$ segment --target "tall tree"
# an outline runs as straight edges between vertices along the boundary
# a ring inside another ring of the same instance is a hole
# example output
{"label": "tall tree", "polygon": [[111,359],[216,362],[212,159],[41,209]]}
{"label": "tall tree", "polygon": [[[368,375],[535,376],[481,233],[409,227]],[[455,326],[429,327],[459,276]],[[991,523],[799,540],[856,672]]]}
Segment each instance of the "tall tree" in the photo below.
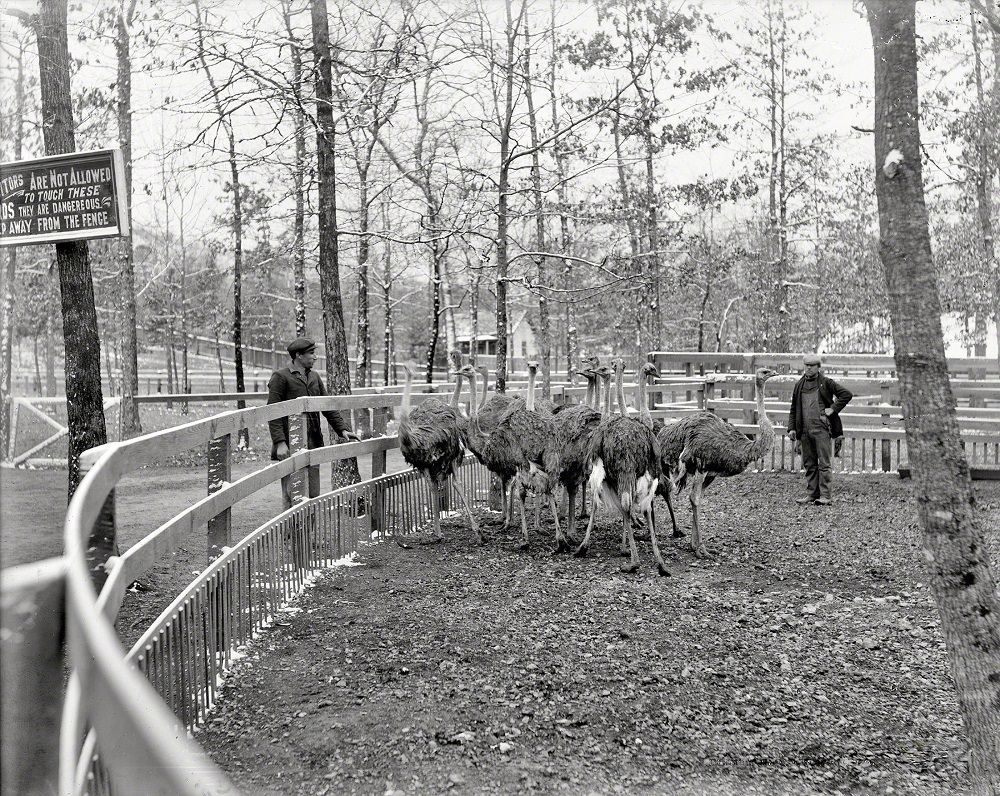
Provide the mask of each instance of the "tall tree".
{"label": "tall tree", "polygon": [[[315,70],[315,99],[316,103],[319,252],[318,264],[326,356],[327,385],[330,394],[351,394],[347,341],[344,320],[339,267],[339,243],[337,213],[337,182],[335,144],[336,133],[333,109],[332,63],[327,5],[326,0],[312,0],[311,13]],[[333,464],[333,483],[335,488],[358,482],[360,478],[356,458]]]}
{"label": "tall tree", "polygon": [[[0,456],[5,455],[8,449],[11,386],[12,382],[12,352],[15,314],[14,289],[17,270],[17,246],[7,248],[4,267],[0,315]],[[14,161],[23,159],[25,88],[24,62],[25,50],[25,38],[19,35],[17,41],[14,112],[12,121],[13,133],[13,157]]]}
{"label": "tall tree", "polygon": [[[232,193],[232,205],[231,226],[233,237],[233,332],[234,362],[237,394],[245,392],[242,340],[243,331],[242,312],[243,230],[243,215],[240,171],[235,134],[231,117],[224,106],[221,88],[215,79],[207,59],[207,52],[205,39],[207,20],[203,15],[200,0],[195,0],[194,6],[196,18],[197,57],[208,82],[218,125],[224,130],[227,143],[227,157],[230,173],[230,189]],[[245,448],[249,446],[249,431],[243,428],[240,432],[238,447]],[[245,400],[240,399],[237,403],[238,410],[246,407]]]}
{"label": "tall tree", "polygon": [[[141,433],[141,423],[134,397],[138,390],[138,346],[136,326],[136,308],[132,224],[130,232],[119,241],[119,303],[122,308],[120,329],[123,379],[120,412],[123,437],[130,437]],[[117,12],[115,45],[117,60],[117,100],[116,105],[119,139],[125,170],[125,192],[130,212],[132,204],[132,123],[131,92],[132,69],[131,56],[131,32],[137,0],[120,0]]]}
{"label": "tall tree", "polygon": [[880,254],[885,271],[908,451],[916,485],[925,552],[931,573],[931,588],[938,606],[952,674],[970,749],[970,770],[973,793],[983,796],[1000,794],[1000,605],[976,511],[968,465],[962,448],[942,336],[940,300],[934,274],[922,175],[916,47],[915,0],[865,0],[874,46],[876,187],[879,211]]}
{"label": "tall tree", "polygon": [[292,23],[293,12],[291,0],[283,0],[284,19],[288,36],[292,65],[291,99],[294,128],[294,141],[295,157],[293,171],[293,188],[295,196],[293,239],[293,278],[295,333],[297,337],[306,337],[306,289],[305,266],[305,217],[306,123],[302,51]]}

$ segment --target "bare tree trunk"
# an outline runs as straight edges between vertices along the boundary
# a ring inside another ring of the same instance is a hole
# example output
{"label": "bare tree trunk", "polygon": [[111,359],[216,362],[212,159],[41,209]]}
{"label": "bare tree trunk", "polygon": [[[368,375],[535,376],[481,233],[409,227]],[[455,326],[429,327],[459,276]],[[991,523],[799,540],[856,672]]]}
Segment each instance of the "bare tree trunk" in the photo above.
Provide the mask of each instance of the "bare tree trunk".
{"label": "bare tree trunk", "polygon": [[[431,327],[426,356],[426,383],[433,383],[433,369],[437,346],[440,335],[442,279],[441,274],[441,259],[438,242],[435,237],[430,243],[431,263],[430,281],[431,301]],[[431,231],[437,228],[437,207],[428,197],[427,210]]]}
{"label": "bare tree trunk", "polygon": [[[85,241],[73,241],[54,244],[59,272],[63,327],[68,333],[64,335],[65,351],[64,359],[69,437],[68,454],[68,491],[71,498],[80,480],[79,457],[83,451],[107,442],[100,368],[100,346],[88,247]],[[58,0],[40,0],[37,32],[39,61],[47,66],[40,73],[43,127],[46,153],[52,155],[76,151],[75,144],[67,35],[67,6]],[[103,573],[103,564],[114,551],[115,543],[112,526],[110,536],[90,539],[88,559],[97,572]],[[103,584],[103,576],[94,579]]]}
{"label": "bare tree trunk", "polygon": [[915,0],[865,0],[875,53],[875,159],[880,228],[880,254],[885,271],[908,451],[915,482],[926,558],[970,751],[970,778],[974,795],[1000,794],[1000,605],[975,507],[968,466],[961,444],[942,337],[941,310],[932,257],[922,178],[915,28]]}
{"label": "bare tree trunk", "polygon": [[357,277],[357,335],[355,377],[355,386],[365,387],[371,384],[370,372],[371,368],[371,346],[368,263],[370,254],[370,240],[367,233],[369,229],[368,164],[359,167],[359,227]]}
{"label": "bare tree trunk", "polygon": [[39,353],[38,340],[38,335],[36,331],[32,338],[33,342],[34,383],[33,384],[33,391],[40,396],[44,394]]}
{"label": "bare tree trunk", "polygon": [[[383,349],[383,386],[389,386],[393,381],[394,371],[392,366],[393,348],[393,309],[391,292],[392,280],[391,260],[392,244],[387,239],[384,244],[384,252],[382,286],[384,309]],[[388,228],[388,217],[387,206],[384,202],[382,206],[383,222],[383,227]]]}
{"label": "bare tree trunk", "polygon": [[[554,156],[556,168],[558,205],[560,226],[560,251],[565,255],[570,253],[570,242],[569,219],[567,213],[568,200],[567,193],[566,156],[561,139],[554,143]],[[555,0],[551,0],[550,11],[551,61],[549,90],[551,96],[552,130],[559,129],[558,116],[557,73],[558,53],[556,33],[556,7]],[[574,366],[570,330],[573,326],[572,313],[572,302],[565,300],[564,305],[563,332],[565,336],[566,366],[567,377],[571,384],[576,384],[576,370]],[[562,276],[562,289],[568,292],[572,279],[572,260],[563,259]]]}
{"label": "bare tree trunk", "polygon": [[[347,341],[343,313],[339,269],[339,246],[336,197],[335,128],[333,114],[332,70],[327,5],[326,0],[312,0],[311,11],[314,62],[316,69],[315,88],[317,128],[317,159],[319,235],[319,257],[318,266],[323,313],[328,391],[332,394],[351,394]],[[360,478],[356,458],[333,463],[332,474],[334,488],[358,482]]]}
{"label": "bare tree trunk", "polygon": [[[548,249],[541,181],[538,126],[533,97],[531,69],[531,43],[528,19],[526,14],[525,20],[524,75],[529,123],[530,138],[532,149],[531,179],[535,208],[535,251],[543,252]],[[538,293],[538,339],[542,376],[542,397],[549,400],[551,394],[551,335],[548,302],[544,291],[549,287],[545,256],[537,256],[536,261],[536,279],[539,286]]]}
{"label": "bare tree trunk", "polygon": [[[234,361],[237,393],[245,392],[244,370],[242,350],[242,227],[243,223],[241,187],[235,137],[231,122],[222,105],[221,94],[205,57],[204,34],[200,3],[196,0],[195,5],[197,21],[198,51],[199,59],[209,84],[219,122],[226,134],[228,146],[228,163],[230,170],[231,189],[233,193],[232,224],[234,240],[233,261],[233,297],[234,305],[233,328]],[[240,429],[237,448],[244,449],[249,447],[249,434],[247,429]],[[239,398],[236,409],[246,408],[245,401]]]}
{"label": "bare tree trunk", "polygon": [[219,330],[217,325],[214,330],[215,332],[215,347],[217,359],[217,363],[219,372],[219,388],[220,392],[225,392],[225,380],[222,356],[221,353],[221,346],[219,336]]}
{"label": "bare tree trunk", "polygon": [[[57,392],[55,373],[55,362],[56,358],[54,340],[54,319],[53,317],[54,307],[49,307],[45,320],[45,395],[50,396],[55,396]],[[109,385],[111,374],[110,365],[108,366],[109,378]]]}
{"label": "bare tree trunk", "polygon": [[[129,438],[142,433],[139,409],[133,398],[138,391],[138,372],[137,311],[135,291],[133,243],[130,223],[130,233],[118,241],[119,292],[122,311],[120,331],[123,366],[122,400],[119,409],[122,438]],[[131,90],[130,30],[134,15],[137,0],[120,0],[116,28],[117,82],[117,101],[116,105],[119,139],[125,170],[125,192],[130,214],[132,202]]]}
{"label": "bare tree trunk", "polygon": [[[978,138],[978,160],[975,187],[978,218],[982,235],[985,273],[996,275],[999,269],[996,257],[992,220],[992,182],[996,167],[991,150],[991,144],[995,148],[996,129],[981,122]],[[977,14],[973,10],[971,29],[974,58],[974,73],[978,107],[985,111],[987,102],[982,71],[981,49],[976,21]],[[987,323],[985,314],[977,309],[975,316],[975,356],[986,356]],[[994,71],[1000,74],[1000,64],[994,64]],[[1000,289],[1000,276],[995,276],[995,281]],[[994,301],[998,300],[995,294]]]}
{"label": "bare tree trunk", "polygon": [[[9,449],[10,398],[12,393],[12,387],[14,315],[14,285],[16,277],[17,247],[13,246],[9,248],[3,272],[2,299],[2,318],[0,318],[0,356],[0,454],[5,454]],[[23,156],[24,104],[24,39],[19,36],[16,63],[14,127],[13,131],[14,145],[14,160],[21,160]]]}
{"label": "bare tree trunk", "polygon": [[290,4],[286,6],[285,14],[286,28],[289,35],[293,74],[292,79],[292,93],[295,106],[293,112],[295,128],[295,162],[293,176],[295,199],[293,230],[293,286],[294,292],[295,332],[297,337],[306,337],[306,292],[304,226],[305,220],[305,184],[304,177],[306,166],[306,122],[303,103],[303,71],[302,54],[292,28]]}
{"label": "bare tree trunk", "polygon": [[504,65],[504,103],[499,121],[499,159],[497,224],[496,331],[496,357],[495,392],[503,394],[506,388],[508,320],[507,307],[508,250],[508,198],[511,145],[511,130],[514,107],[513,97],[514,63],[514,51],[517,32],[512,13],[512,0],[505,0],[506,30],[506,59]]}

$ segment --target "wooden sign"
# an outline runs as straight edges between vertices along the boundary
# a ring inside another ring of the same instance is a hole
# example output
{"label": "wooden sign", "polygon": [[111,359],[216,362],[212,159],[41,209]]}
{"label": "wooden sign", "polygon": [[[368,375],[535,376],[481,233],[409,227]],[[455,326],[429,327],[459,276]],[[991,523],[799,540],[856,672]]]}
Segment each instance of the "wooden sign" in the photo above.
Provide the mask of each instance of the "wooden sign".
{"label": "wooden sign", "polygon": [[127,235],[129,231],[128,210],[124,167],[120,150],[110,149],[67,154],[0,164],[0,245],[4,246],[76,240]]}

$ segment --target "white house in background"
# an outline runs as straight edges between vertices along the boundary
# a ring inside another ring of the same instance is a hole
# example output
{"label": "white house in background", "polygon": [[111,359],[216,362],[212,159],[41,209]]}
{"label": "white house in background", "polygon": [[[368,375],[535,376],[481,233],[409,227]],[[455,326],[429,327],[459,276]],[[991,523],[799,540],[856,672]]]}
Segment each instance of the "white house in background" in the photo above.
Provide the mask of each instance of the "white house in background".
{"label": "white house in background", "polygon": [[[508,357],[514,361],[514,369],[521,370],[520,363],[538,357],[538,348],[534,333],[528,321],[528,309],[512,307],[509,316],[509,328],[507,340]],[[477,339],[477,358],[495,357],[497,343],[495,318],[492,312],[480,311]],[[456,318],[456,339],[460,352],[466,356],[471,355],[472,327],[471,320],[466,316]]]}

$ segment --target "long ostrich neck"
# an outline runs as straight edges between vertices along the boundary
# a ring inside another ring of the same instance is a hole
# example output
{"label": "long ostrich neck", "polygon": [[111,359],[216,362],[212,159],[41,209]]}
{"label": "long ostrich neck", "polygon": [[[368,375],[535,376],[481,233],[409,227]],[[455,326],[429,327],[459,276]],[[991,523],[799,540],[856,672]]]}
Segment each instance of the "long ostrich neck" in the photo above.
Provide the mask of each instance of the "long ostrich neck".
{"label": "long ostrich neck", "polygon": [[604,377],[606,390],[605,405],[603,414],[604,418],[610,418],[613,413],[612,382],[609,374],[609,376]]}
{"label": "long ostrich neck", "polygon": [[488,440],[488,435],[483,432],[479,424],[479,408],[476,404],[475,398],[476,392],[476,374],[469,374],[468,378],[470,386],[469,387],[471,399],[470,402],[470,412],[469,421],[467,427],[467,432],[474,444],[480,446]]}
{"label": "long ostrich neck", "polygon": [[404,386],[400,411],[400,420],[401,422],[409,417],[411,406],[412,377],[407,369],[404,376]]}
{"label": "long ostrich neck", "polygon": [[594,395],[596,383],[596,377],[592,375],[587,375],[587,387],[586,396],[584,400],[585,405],[593,407],[594,405]]}
{"label": "long ostrich neck", "polygon": [[772,450],[775,437],[774,429],[765,409],[764,382],[758,379],[755,383],[755,396],[758,419],[759,432],[751,446],[752,459],[760,458]]}
{"label": "long ostrich neck", "polygon": [[[451,402],[451,406],[456,409],[458,409],[462,387],[462,375],[456,372],[455,376],[456,380],[455,387],[453,391]],[[475,398],[473,394],[473,403]]]}
{"label": "long ostrich neck", "polygon": [[[488,370],[483,372],[483,387],[480,400],[477,409],[481,409],[487,400],[488,388]],[[473,401],[475,397],[475,387],[473,383],[472,390]]]}
{"label": "long ostrich neck", "polygon": [[649,428],[652,428],[652,416],[649,409],[647,395],[649,381],[649,377],[644,374],[637,374],[636,399],[636,408],[639,414],[640,421]]}
{"label": "long ostrich neck", "polygon": [[534,411],[535,407],[535,398],[534,394],[536,374],[534,368],[529,368],[528,377],[528,381],[526,401],[526,409],[529,411]]}
{"label": "long ostrich neck", "polygon": [[623,381],[624,369],[623,367],[616,367],[616,389],[619,411],[622,416],[627,416],[626,402],[625,402]]}

